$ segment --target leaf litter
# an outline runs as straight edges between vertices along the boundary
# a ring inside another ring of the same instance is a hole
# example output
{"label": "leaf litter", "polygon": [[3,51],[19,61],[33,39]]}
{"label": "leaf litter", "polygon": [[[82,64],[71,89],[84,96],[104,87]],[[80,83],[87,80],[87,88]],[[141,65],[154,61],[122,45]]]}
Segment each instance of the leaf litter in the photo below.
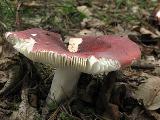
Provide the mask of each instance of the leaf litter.
{"label": "leaf litter", "polygon": [[[9,46],[5,41],[2,34],[7,30],[15,29],[17,27],[13,25],[14,5],[18,4],[14,0],[12,3],[8,4],[3,3],[3,5],[10,5],[13,14],[8,13],[8,17],[10,17],[10,23],[8,19],[0,21],[2,31],[0,39],[0,74],[1,78],[0,85],[2,91],[6,85],[10,88],[12,88],[13,84],[8,85],[5,83],[13,83],[18,81],[18,83],[13,90],[9,89],[6,90],[0,100],[0,117],[5,120],[9,119],[18,119],[22,120],[29,119],[29,120],[42,118],[51,120],[58,119],[67,120],[78,119],[87,120],[98,119],[102,120],[109,119],[120,120],[118,119],[133,120],[159,120],[160,98],[159,88],[160,84],[160,59],[160,41],[159,23],[157,23],[152,12],[155,8],[157,2],[149,1],[126,1],[122,0],[110,1],[101,0],[99,1],[95,0],[91,1],[92,0],[83,1],[67,0],[63,3],[60,1],[56,2],[50,1],[45,2],[40,0],[38,2],[30,0],[30,2],[25,1],[19,10],[21,21],[20,25],[21,29],[24,29],[32,27],[41,27],[48,30],[60,33],[64,36],[93,35],[114,34],[128,36],[139,45],[142,51],[142,59],[131,66],[116,73],[116,78],[112,77],[109,79],[115,79],[114,86],[109,86],[109,83],[104,84],[107,77],[103,74],[94,76],[92,75],[82,74],[77,87],[77,91],[73,95],[73,97],[62,104],[59,107],[55,104],[49,107],[48,113],[43,116],[43,109],[45,106],[45,99],[52,80],[54,68],[49,65],[45,65],[34,63],[34,64],[30,61],[24,62],[24,56],[20,55]],[[19,67],[19,72],[16,72],[19,77],[9,77],[9,73],[14,74],[15,70],[13,66],[17,66],[17,62]],[[24,74],[27,70],[31,72],[25,80],[30,82],[28,85],[24,84]],[[105,94],[108,97],[101,97]],[[29,63],[30,68],[26,67]],[[5,9],[2,11],[6,11],[9,9]],[[20,72],[22,66],[23,71]],[[97,92],[101,90],[101,94]]]}

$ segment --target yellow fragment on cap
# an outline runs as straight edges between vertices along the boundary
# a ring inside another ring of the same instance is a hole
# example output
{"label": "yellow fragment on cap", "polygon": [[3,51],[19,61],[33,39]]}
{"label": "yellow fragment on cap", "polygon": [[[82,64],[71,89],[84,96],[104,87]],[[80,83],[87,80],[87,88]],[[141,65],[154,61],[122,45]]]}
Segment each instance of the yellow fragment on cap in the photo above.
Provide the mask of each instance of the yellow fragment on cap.
{"label": "yellow fragment on cap", "polygon": [[37,34],[30,34],[33,36],[37,36]]}
{"label": "yellow fragment on cap", "polygon": [[160,18],[160,10],[156,13],[156,17],[159,18]]}
{"label": "yellow fragment on cap", "polygon": [[[22,42],[21,41],[17,41],[15,45],[13,47],[18,50],[25,50],[29,53],[32,51],[33,47],[36,42],[33,38],[30,37],[30,38]],[[14,42],[15,42],[15,41],[14,40]]]}
{"label": "yellow fragment on cap", "polygon": [[12,34],[11,32],[7,32],[5,35],[6,38],[8,38],[8,36]]}
{"label": "yellow fragment on cap", "polygon": [[79,45],[81,44],[83,40],[81,39],[83,38],[70,38],[69,41],[68,50],[71,52],[77,52],[78,50]]}

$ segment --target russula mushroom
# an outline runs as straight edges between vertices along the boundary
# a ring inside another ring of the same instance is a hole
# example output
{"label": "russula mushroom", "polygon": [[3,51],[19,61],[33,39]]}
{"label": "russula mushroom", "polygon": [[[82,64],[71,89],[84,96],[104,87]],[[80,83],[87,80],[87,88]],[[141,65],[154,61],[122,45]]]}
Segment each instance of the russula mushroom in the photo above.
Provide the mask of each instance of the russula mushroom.
{"label": "russula mushroom", "polygon": [[102,73],[103,72],[107,73],[111,71],[115,71],[121,68],[130,64],[134,61],[140,57],[140,51],[139,47],[135,43],[131,41],[126,37],[115,36],[111,35],[99,36],[98,37],[94,36],[85,36],[81,38],[71,38],[69,41],[68,49],[64,44],[59,34],[47,31],[37,28],[29,29],[24,31],[14,32],[7,32],[5,35],[7,40],[12,44],[15,49],[33,61],[50,64],[57,68],[52,83],[50,90],[49,96],[46,102],[50,103],[51,99],[55,99],[58,103],[64,99],[68,96],[69,97],[72,93],[75,88],[81,72],[92,74]]}

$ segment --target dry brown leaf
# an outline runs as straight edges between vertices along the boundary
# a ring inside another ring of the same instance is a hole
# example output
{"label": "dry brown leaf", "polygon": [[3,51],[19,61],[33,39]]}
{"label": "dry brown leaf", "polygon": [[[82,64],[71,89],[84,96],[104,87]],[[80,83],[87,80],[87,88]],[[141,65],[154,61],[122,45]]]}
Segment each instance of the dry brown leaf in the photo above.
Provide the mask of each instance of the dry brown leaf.
{"label": "dry brown leaf", "polygon": [[149,30],[145,28],[141,27],[140,29],[140,33],[143,34],[147,34],[151,35],[152,38],[156,38],[159,37],[159,36]]}
{"label": "dry brown leaf", "polygon": [[93,15],[92,14],[89,9],[88,7],[83,5],[84,6],[78,6],[77,9],[78,11],[84,14],[89,17],[89,16]]}
{"label": "dry brown leaf", "polygon": [[22,89],[21,98],[22,100],[20,104],[19,103],[19,107],[18,111],[13,111],[12,115],[10,117],[11,120],[35,120],[37,117],[37,119],[40,118],[40,117],[36,109],[36,108],[30,106],[29,102],[27,101],[29,101],[28,94],[28,88],[24,88]]}
{"label": "dry brown leaf", "polygon": [[160,108],[160,78],[155,76],[150,75],[146,73],[144,73],[141,75],[147,78],[143,81],[146,83],[142,83],[135,92],[135,96],[138,100],[142,99],[145,106],[148,110],[155,110],[159,108]]}
{"label": "dry brown leaf", "polygon": [[105,23],[102,21],[96,18],[88,17],[89,18],[84,18],[82,22],[81,21],[81,26],[87,28],[85,27],[90,28],[97,28],[101,26],[105,26]]}
{"label": "dry brown leaf", "polygon": [[160,114],[155,111],[150,111],[151,115],[155,117],[157,119],[155,120],[160,120]]}

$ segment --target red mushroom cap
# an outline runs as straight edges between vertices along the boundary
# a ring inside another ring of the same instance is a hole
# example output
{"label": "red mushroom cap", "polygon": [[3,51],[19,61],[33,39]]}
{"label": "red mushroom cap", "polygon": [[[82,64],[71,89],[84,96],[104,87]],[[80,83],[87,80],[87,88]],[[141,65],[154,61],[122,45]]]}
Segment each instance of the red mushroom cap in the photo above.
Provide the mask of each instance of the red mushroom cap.
{"label": "red mushroom cap", "polygon": [[127,38],[129,37],[123,37],[111,35],[99,36],[98,37],[94,36],[87,36],[80,38],[71,38],[71,43],[68,47],[74,50],[75,50],[74,47],[78,49],[74,52],[70,52],[64,44],[59,34],[47,31],[37,28],[32,28],[34,29],[29,29],[24,31],[16,32],[8,32],[5,34],[8,41],[13,44],[15,49],[16,49],[27,57],[34,61],[39,62],[48,63],[58,67],[69,67],[73,69],[88,73],[98,73],[106,71],[110,72],[118,69],[121,67],[126,66],[130,64],[134,61],[140,58],[141,53],[139,48],[137,44],[136,44]]}

